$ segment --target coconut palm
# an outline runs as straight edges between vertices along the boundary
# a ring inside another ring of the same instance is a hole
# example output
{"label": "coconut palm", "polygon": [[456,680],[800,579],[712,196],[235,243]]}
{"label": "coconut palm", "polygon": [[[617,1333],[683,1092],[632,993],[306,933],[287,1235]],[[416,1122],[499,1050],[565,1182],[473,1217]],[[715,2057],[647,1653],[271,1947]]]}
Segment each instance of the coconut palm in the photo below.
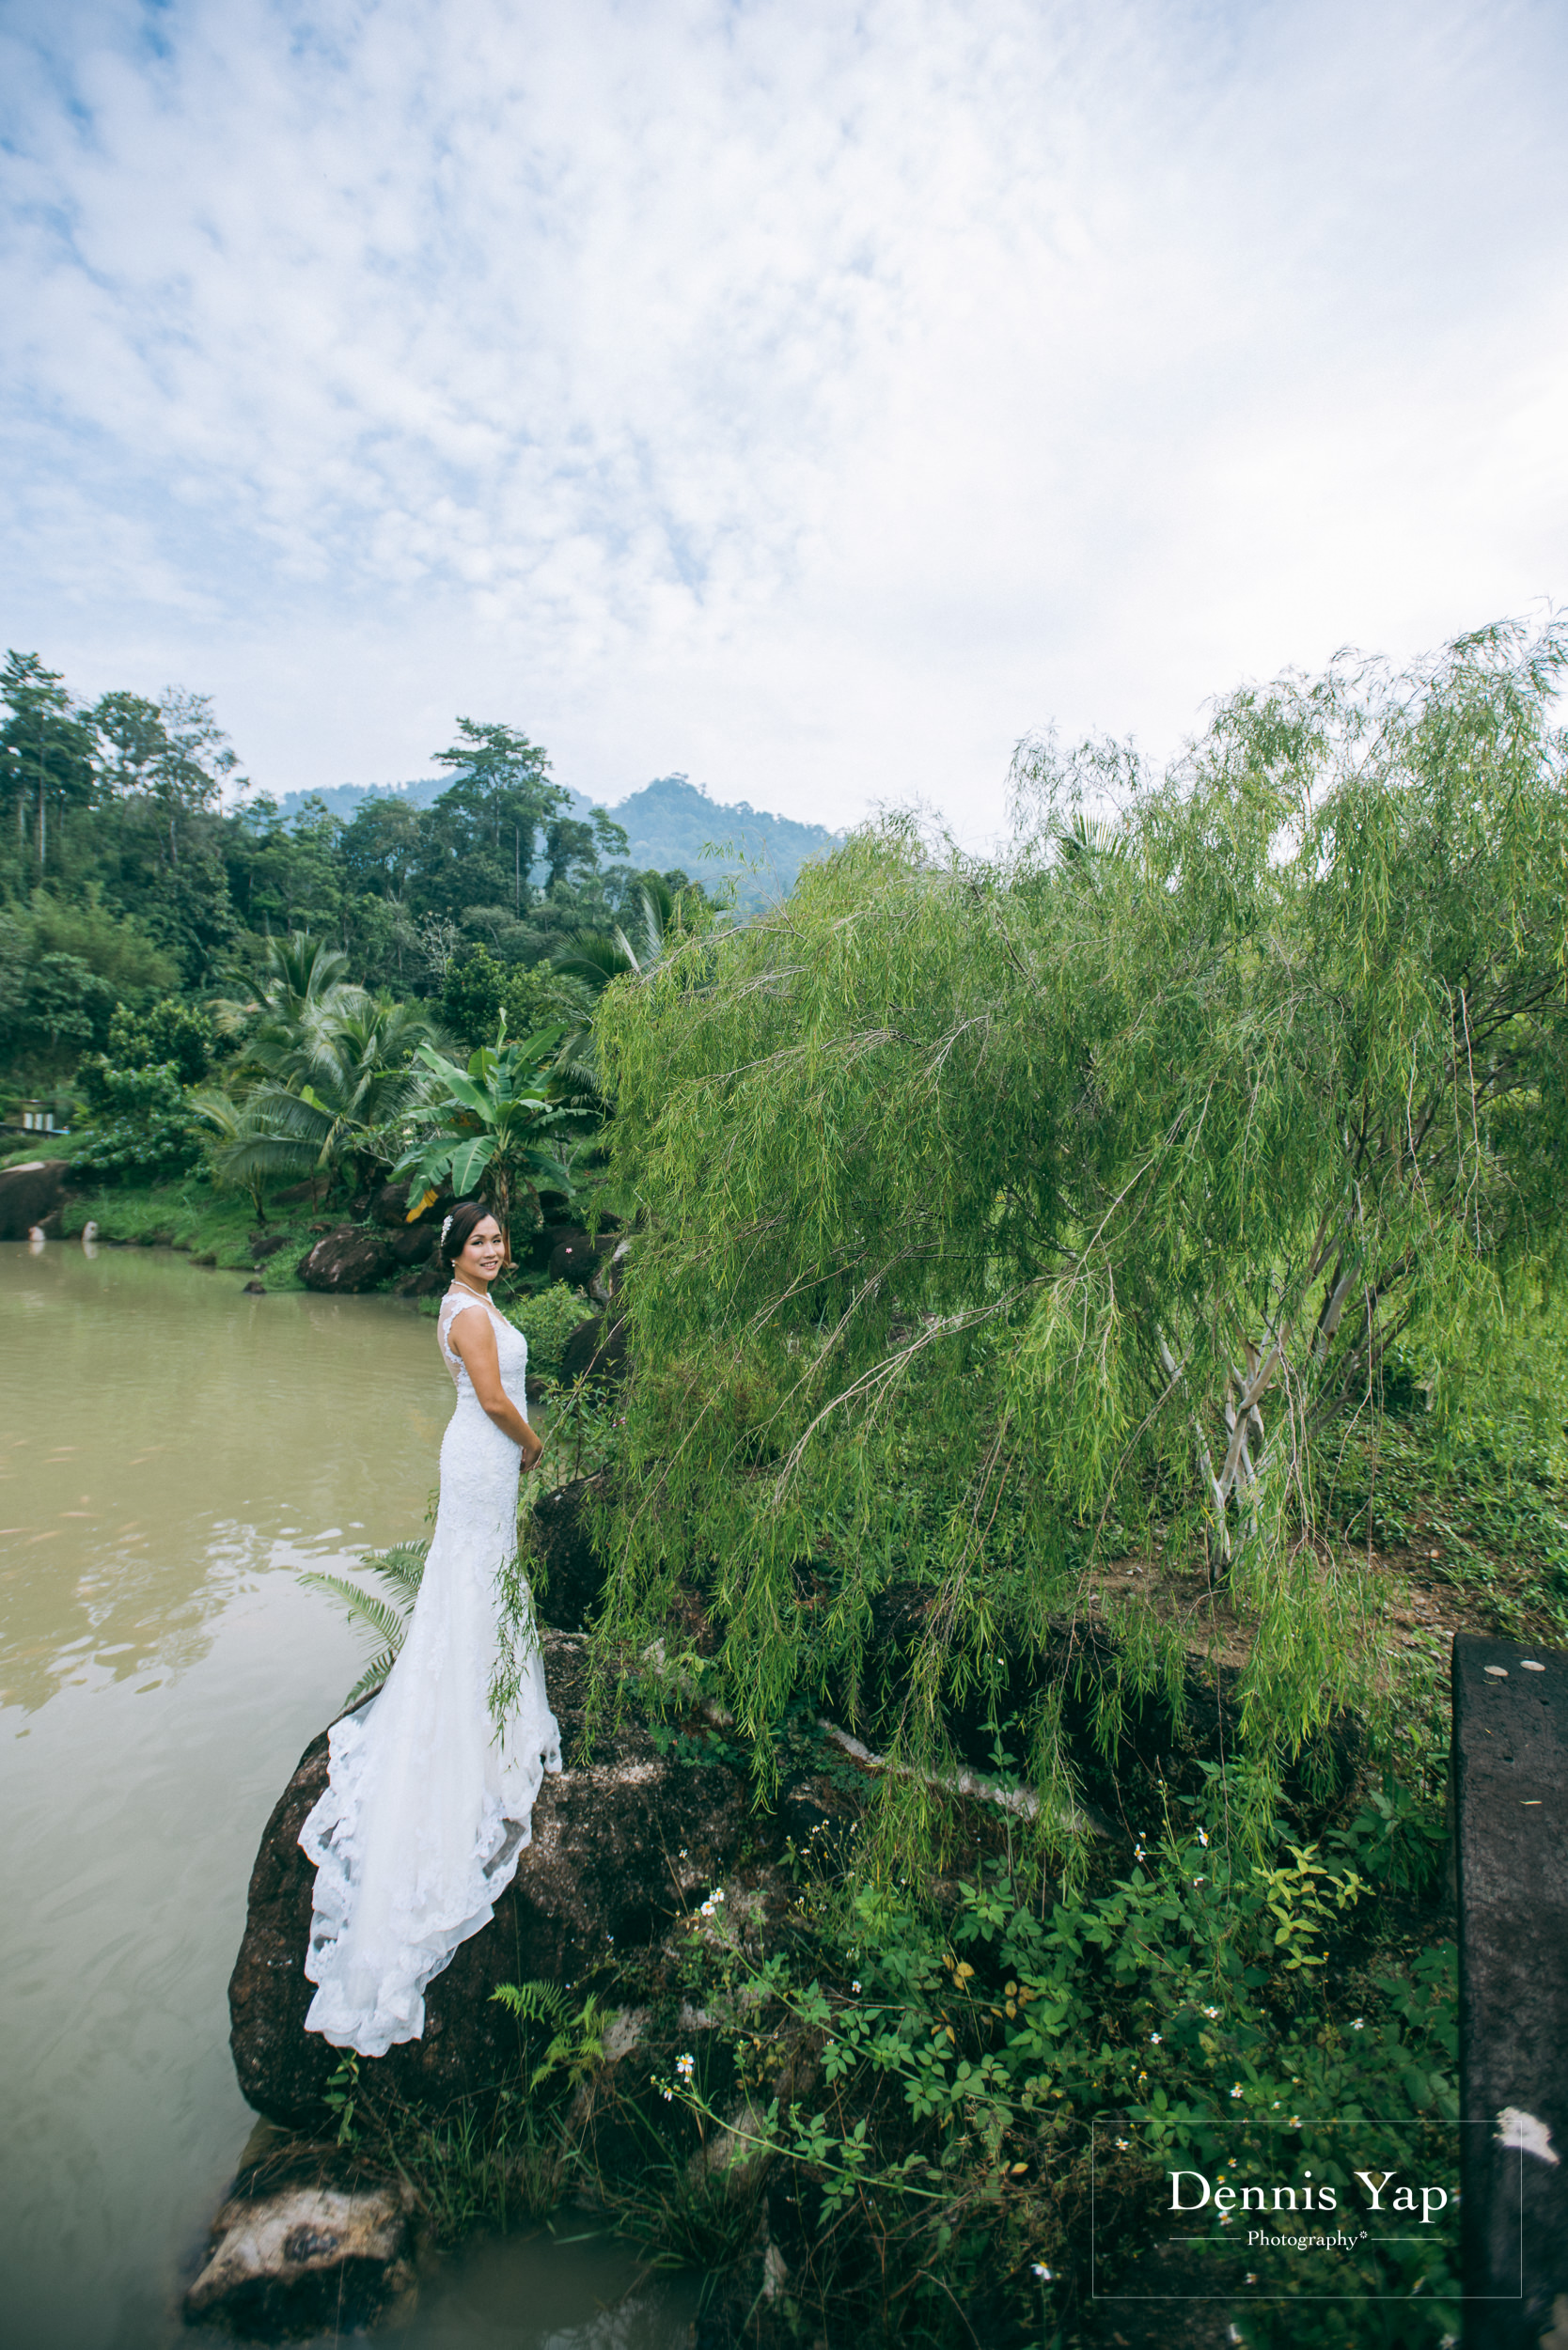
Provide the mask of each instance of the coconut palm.
{"label": "coconut palm", "polygon": [[349,1152],[384,1160],[384,1134],[405,1120],[428,1088],[415,1056],[431,1036],[429,1021],[384,993],[374,996],[345,986],[303,1019],[290,1036],[281,1021],[269,1025],[262,1081],[238,1102],[216,1089],[192,1096],[192,1107],[218,1137],[212,1159],[219,1180],[248,1189],[261,1215],[263,1184],[275,1176],[326,1173]]}
{"label": "coconut palm", "polygon": [[266,1098],[259,1092],[238,1099],[217,1087],[191,1090],[187,1097],[188,1108],[209,1132],[207,1150],[213,1175],[220,1183],[249,1193],[259,1225],[266,1222],[265,1193],[269,1179],[303,1172],[310,1162],[294,1139],[274,1131],[269,1120]]}
{"label": "coconut palm", "polygon": [[317,1018],[347,1008],[345,999],[364,994],[343,979],[348,960],[342,951],[298,930],[282,940],[270,936],[265,939],[259,969],[254,973],[236,968],[226,975],[226,983],[232,992],[214,997],[212,1008],[215,1024],[223,1033],[245,1038],[247,1058],[259,1043],[265,1050],[271,1039],[290,1040]]}
{"label": "coconut palm", "polygon": [[576,933],[553,959],[557,968],[584,980],[596,995],[615,978],[627,975],[644,976],[666,956],[684,931],[680,901],[663,879],[652,874],[639,884],[627,909],[625,921],[609,932],[588,931]]}

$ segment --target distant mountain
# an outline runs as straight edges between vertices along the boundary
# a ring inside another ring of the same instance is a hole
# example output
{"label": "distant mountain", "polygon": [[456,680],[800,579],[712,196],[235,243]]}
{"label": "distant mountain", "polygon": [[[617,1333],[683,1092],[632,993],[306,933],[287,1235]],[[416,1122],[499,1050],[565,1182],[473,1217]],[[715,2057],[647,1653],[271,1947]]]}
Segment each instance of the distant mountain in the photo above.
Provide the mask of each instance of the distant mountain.
{"label": "distant mountain", "polygon": [[[747,802],[727,804],[712,801],[682,774],[657,778],[605,811],[628,832],[630,863],[662,871],[679,868],[699,881],[734,873],[740,904],[755,907],[787,892],[807,859],[829,853],[844,837],[826,828],[751,807]],[[338,785],[314,793],[290,792],[278,802],[285,818],[297,815],[311,797],[347,822],[362,800],[374,794],[397,795],[422,808],[431,806],[453,778],[445,776],[391,785]],[[572,791],[571,814],[587,819],[597,804]],[[711,845],[721,853],[712,857],[703,854]]]}

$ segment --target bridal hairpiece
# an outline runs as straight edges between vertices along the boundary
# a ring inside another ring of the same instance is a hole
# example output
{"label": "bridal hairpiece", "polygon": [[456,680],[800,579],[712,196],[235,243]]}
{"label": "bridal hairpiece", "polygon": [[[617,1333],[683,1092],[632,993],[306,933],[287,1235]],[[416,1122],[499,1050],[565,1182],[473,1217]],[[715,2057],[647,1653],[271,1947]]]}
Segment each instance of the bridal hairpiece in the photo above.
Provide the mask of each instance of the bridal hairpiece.
{"label": "bridal hairpiece", "polygon": [[445,1217],[441,1227],[438,1246],[444,1247],[449,1228],[453,1220],[452,1214],[448,1213]]}

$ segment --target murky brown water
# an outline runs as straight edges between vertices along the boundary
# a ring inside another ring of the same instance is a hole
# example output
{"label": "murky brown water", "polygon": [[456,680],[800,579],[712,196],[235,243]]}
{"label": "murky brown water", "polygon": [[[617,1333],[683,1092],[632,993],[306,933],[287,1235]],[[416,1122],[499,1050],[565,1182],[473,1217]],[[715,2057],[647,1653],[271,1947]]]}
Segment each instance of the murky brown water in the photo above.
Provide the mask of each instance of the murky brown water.
{"label": "murky brown water", "polygon": [[[155,1251],[0,1245],[0,2335],[22,2350],[148,2350],[200,2341],[179,2324],[179,2293],[251,2125],[228,2062],[226,1986],[243,1925],[245,1885],[262,1825],[294,1762],[356,1675],[360,1651],[337,1610],[298,1585],[302,1566],[349,1567],[360,1553],[422,1531],[451,1392],[430,1324],[390,1300],[241,1295],[241,1279]],[[547,2235],[467,2255],[428,2290],[399,2350],[664,2350],[685,2338],[689,2295],[634,2288],[636,2264],[613,2243],[562,2247]]]}

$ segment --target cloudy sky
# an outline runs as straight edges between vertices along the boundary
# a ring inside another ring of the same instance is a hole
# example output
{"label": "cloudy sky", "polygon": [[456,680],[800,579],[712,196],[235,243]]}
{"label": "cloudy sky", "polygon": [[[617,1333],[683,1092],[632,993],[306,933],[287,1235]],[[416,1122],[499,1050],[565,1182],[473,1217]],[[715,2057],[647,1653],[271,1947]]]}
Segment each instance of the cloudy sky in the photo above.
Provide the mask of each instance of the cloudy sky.
{"label": "cloudy sky", "polygon": [[550,746],[560,779],[608,800],[671,768],[729,797],[833,823],[917,795],[975,838],[999,820],[1011,747],[1032,728],[1127,732],[1162,756],[1241,678],[1320,664],[1347,641],[1401,655],[1568,591],[1568,204],[1563,203],[1568,19],[1559,0],[0,0],[0,164],[4,186],[0,623],[85,693],[177,682],[212,693],[253,778],[272,790],[427,774],[458,713],[515,723]]}

